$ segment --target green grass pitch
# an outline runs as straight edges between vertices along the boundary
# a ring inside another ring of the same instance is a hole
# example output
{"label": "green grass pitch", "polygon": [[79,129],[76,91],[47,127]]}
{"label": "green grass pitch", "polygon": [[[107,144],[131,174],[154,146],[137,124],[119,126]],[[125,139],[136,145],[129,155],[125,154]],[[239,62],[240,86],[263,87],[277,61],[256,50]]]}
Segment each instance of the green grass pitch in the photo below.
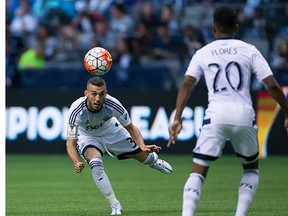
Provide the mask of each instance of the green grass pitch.
{"label": "green grass pitch", "polygon": [[[82,174],[74,173],[74,168],[67,155],[7,155],[6,157],[6,216],[13,216],[99,216],[110,215],[111,211],[108,203],[95,186],[91,175],[89,166],[86,166]],[[115,192],[122,205],[127,216],[181,216],[182,190],[191,169],[191,163],[192,159],[190,155],[163,155],[159,156],[168,161],[174,168],[173,174],[166,175],[143,165],[134,160],[118,161],[105,154],[104,159],[104,165]],[[237,191],[242,173],[241,165],[236,157],[224,156],[212,164],[208,177],[203,185],[201,198],[196,211],[196,215],[205,216],[234,216],[237,200]],[[288,157],[271,157],[260,161],[260,182],[258,190],[248,216],[288,216]]]}

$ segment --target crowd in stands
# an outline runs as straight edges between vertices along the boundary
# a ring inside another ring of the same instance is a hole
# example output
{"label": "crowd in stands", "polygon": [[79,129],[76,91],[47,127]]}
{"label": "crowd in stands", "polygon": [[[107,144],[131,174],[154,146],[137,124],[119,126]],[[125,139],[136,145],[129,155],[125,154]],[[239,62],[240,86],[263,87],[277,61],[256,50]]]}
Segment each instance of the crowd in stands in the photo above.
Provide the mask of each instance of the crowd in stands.
{"label": "crowd in stands", "polygon": [[[288,85],[288,2],[284,0],[194,0],[124,0],[120,1],[114,0],[6,0],[6,84],[7,88],[19,87],[19,77],[25,76],[25,71],[31,69],[38,71],[49,68],[56,68],[69,70],[73,68],[79,69],[79,73],[83,73],[83,58],[86,52],[92,47],[99,46],[106,48],[113,55],[113,69],[118,82],[123,84],[131,81],[131,68],[141,68],[141,71],[164,68],[166,74],[164,84],[160,88],[169,89],[178,89],[184,72],[193,54],[200,48],[213,40],[212,23],[212,15],[214,7],[218,4],[229,4],[237,10],[239,18],[240,27],[237,38],[254,44],[268,61],[281,85]],[[255,82],[252,87],[256,89],[262,88]]]}

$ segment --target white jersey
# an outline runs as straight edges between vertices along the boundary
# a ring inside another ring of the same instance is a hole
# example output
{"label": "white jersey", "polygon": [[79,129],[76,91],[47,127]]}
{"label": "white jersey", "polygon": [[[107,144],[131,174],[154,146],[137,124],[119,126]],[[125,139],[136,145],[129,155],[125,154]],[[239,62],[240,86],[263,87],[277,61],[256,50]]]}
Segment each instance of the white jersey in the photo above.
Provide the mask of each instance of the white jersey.
{"label": "white jersey", "polygon": [[273,74],[267,62],[255,46],[236,39],[220,39],[212,42],[197,51],[191,60],[185,75],[193,76],[199,81],[200,77],[204,75],[208,91],[208,107],[205,113],[205,119],[211,119],[211,122],[237,125],[250,126],[255,118],[255,113],[253,109],[250,93],[250,86],[251,74],[254,73],[258,81],[260,81]]}
{"label": "white jersey", "polygon": [[90,136],[95,137],[101,137],[112,134],[121,128],[115,126],[115,124],[121,123],[121,125],[126,126],[130,123],[130,119],[129,115],[127,111],[119,101],[115,98],[107,94],[102,107],[101,110],[93,112],[87,108],[87,97],[82,97],[73,102],[69,110],[68,121],[67,138],[76,138],[80,135]]}

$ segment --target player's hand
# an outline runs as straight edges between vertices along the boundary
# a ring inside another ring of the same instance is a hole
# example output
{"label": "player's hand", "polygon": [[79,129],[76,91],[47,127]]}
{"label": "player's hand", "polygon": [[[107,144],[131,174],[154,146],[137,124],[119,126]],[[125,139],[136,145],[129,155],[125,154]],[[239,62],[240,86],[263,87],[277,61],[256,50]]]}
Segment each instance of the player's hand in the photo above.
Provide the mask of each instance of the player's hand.
{"label": "player's hand", "polygon": [[169,128],[169,132],[170,138],[168,143],[167,145],[168,149],[171,145],[176,143],[178,135],[180,132],[182,128],[182,125],[180,121],[176,120],[171,124],[171,126]]}
{"label": "player's hand", "polygon": [[78,173],[81,173],[83,168],[85,167],[83,166],[85,166],[83,162],[78,162],[74,164],[75,171]]}
{"label": "player's hand", "polygon": [[153,152],[159,152],[162,148],[160,146],[154,145],[144,145],[146,146],[142,146],[141,149],[141,150],[145,152],[150,152],[148,153]]}

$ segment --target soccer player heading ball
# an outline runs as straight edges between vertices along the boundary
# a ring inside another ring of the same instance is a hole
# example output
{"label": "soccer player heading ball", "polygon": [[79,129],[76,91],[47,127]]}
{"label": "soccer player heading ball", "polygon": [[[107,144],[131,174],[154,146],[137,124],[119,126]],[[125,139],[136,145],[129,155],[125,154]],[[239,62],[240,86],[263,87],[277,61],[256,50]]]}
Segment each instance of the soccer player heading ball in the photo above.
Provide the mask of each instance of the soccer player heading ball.
{"label": "soccer player heading ball", "polygon": [[258,152],[257,129],[255,122],[255,112],[253,108],[250,93],[250,81],[252,73],[256,75],[258,81],[263,81],[266,85],[273,98],[278,102],[285,114],[285,119],[284,126],[288,133],[288,106],[283,91],[275,79],[267,62],[255,47],[240,40],[235,39],[235,34],[238,28],[237,21],[237,15],[235,11],[229,7],[222,6],[215,9],[213,28],[216,40],[198,50],[191,60],[185,75],[184,81],[178,93],[176,105],[176,112],[174,121],[169,128],[170,138],[168,147],[177,141],[177,136],[180,132],[182,127],[181,122],[181,115],[193,88],[197,83],[202,75],[204,75],[208,91],[209,103],[205,115],[202,128],[196,146],[193,151],[193,169],[184,187],[183,198],[182,216],[193,216],[197,203],[200,198],[202,184],[205,180],[210,164],[222,155],[222,150],[228,138],[231,142],[236,154],[241,160],[243,170],[243,174],[238,191],[238,203],[235,216],[245,216],[252,201],[258,186],[259,177],[258,172]]}
{"label": "soccer player heading ball", "polygon": [[123,210],[113,191],[111,184],[104,170],[102,156],[106,152],[111,156],[116,157],[120,160],[124,159],[133,158],[150,167],[167,174],[172,173],[172,167],[166,161],[159,159],[157,153],[162,148],[156,145],[146,145],[139,130],[130,120],[129,114],[119,101],[115,98],[107,94],[106,85],[105,81],[99,77],[93,77],[87,81],[87,88],[84,93],[86,97],[81,97],[73,102],[69,110],[68,120],[67,137],[66,145],[68,154],[73,163],[77,173],[81,173],[84,166],[79,157],[79,153],[87,162],[91,169],[93,178],[95,183],[101,192],[108,201],[112,209],[111,215],[121,215]]}

